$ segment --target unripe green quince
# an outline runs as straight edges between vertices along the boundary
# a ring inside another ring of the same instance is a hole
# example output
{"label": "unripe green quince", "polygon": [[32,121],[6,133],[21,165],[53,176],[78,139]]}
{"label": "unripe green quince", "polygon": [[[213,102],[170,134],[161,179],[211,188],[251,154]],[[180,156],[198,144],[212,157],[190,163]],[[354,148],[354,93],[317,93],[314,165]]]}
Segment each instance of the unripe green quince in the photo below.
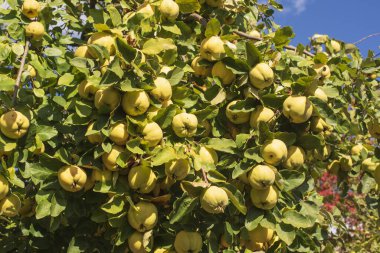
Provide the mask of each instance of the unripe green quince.
{"label": "unripe green quince", "polygon": [[274,73],[270,66],[266,63],[259,63],[253,67],[249,73],[249,76],[250,84],[254,87],[258,89],[263,89],[268,87],[273,84],[274,78]]}
{"label": "unripe green quince", "polygon": [[134,91],[130,92],[126,92],[123,96],[122,103],[123,110],[129,115],[132,116],[136,116],[144,114],[148,109],[150,105],[149,98],[148,94],[144,91]]}
{"label": "unripe green quince", "polygon": [[226,207],[227,207],[229,203],[229,199],[227,194],[224,189],[221,188],[216,186],[212,186],[210,187],[204,191],[200,198],[201,202],[201,206],[205,211],[209,213],[216,214],[223,213]]}
{"label": "unripe green quince", "polygon": [[292,95],[285,99],[285,100],[283,104],[283,112],[284,116],[288,118],[292,123],[303,123],[307,121],[311,116],[313,112],[313,108],[311,103],[307,97],[303,96],[300,96]]}
{"label": "unripe green quince", "polygon": [[196,116],[194,114],[186,113],[181,113],[174,116],[172,122],[172,128],[175,133],[178,137],[191,137],[195,135],[197,130],[198,121]]}
{"label": "unripe green quince", "polygon": [[154,80],[154,84],[155,88],[154,89],[150,91],[150,94],[156,99],[162,103],[170,100],[172,96],[172,88],[170,83],[166,78],[160,77],[158,77]]}
{"label": "unripe green quince", "polygon": [[227,105],[225,113],[226,113],[226,117],[227,117],[229,121],[235,124],[242,124],[247,123],[250,119],[250,112],[246,112],[242,111],[237,112],[232,110],[231,107],[236,104],[240,100],[236,100],[232,101]]}
{"label": "unripe green quince", "polygon": [[166,175],[174,180],[182,180],[189,174],[190,170],[190,164],[188,159],[177,159],[166,163],[165,166],[165,173]]}
{"label": "unripe green quince", "polygon": [[197,253],[201,252],[202,246],[202,238],[199,232],[193,232],[183,231],[185,230],[181,231],[176,235],[174,243],[174,247],[177,253],[187,253],[191,252],[193,253]]}
{"label": "unripe green quince", "polygon": [[169,21],[174,22],[177,17],[178,17],[179,13],[179,6],[175,1],[171,0],[162,0],[162,1],[159,7],[159,10],[163,18]]}
{"label": "unripe green quince", "polygon": [[200,50],[200,54],[201,58],[205,59],[212,62],[217,61],[221,59],[225,53],[224,44],[220,37],[216,36],[211,36],[211,37],[204,39],[201,44]]}
{"label": "unripe green quince", "polygon": [[141,193],[147,193],[151,192],[154,188],[156,184],[157,179],[155,174],[151,168],[146,166],[136,166],[131,169],[130,170],[128,176],[128,180],[130,188],[137,191]]}
{"label": "unripe green quince", "polygon": [[151,123],[146,124],[142,131],[143,139],[148,147],[153,147],[158,145],[161,141],[163,137],[163,133],[162,130],[159,125],[155,122],[149,122]]}
{"label": "unripe green quince", "polygon": [[111,129],[109,133],[109,137],[116,145],[120,145],[121,146],[125,145],[127,141],[129,136],[128,131],[128,127],[126,123],[122,122],[115,122],[111,127]]}
{"label": "unripe green quince", "polygon": [[228,85],[232,83],[235,79],[235,74],[231,71],[233,70],[228,69],[225,64],[221,61],[218,62],[213,65],[212,70],[212,76],[220,78],[221,81],[223,85]]}
{"label": "unripe green quince", "polygon": [[304,164],[306,157],[305,151],[300,147],[296,146],[290,146],[288,150],[288,155],[286,159],[283,163],[282,165],[287,169],[296,169],[300,167]]}
{"label": "unripe green quince", "polygon": [[11,194],[7,196],[0,201],[0,215],[11,218],[17,216],[21,207],[21,202],[18,196],[14,194]]}
{"label": "unripe green quince", "polygon": [[251,113],[250,118],[250,126],[254,129],[258,129],[258,126],[259,122],[264,122],[268,123],[272,121],[270,120],[273,120],[275,115],[274,111],[267,107],[264,107],[260,105]]}
{"label": "unripe green quince", "polygon": [[128,221],[131,226],[135,229],[140,232],[145,232],[152,229],[156,226],[158,219],[158,213],[157,209],[155,205],[151,203],[143,201],[141,201],[135,205],[135,209],[132,205],[129,209],[128,214]]}
{"label": "unripe green quince", "polygon": [[251,189],[250,196],[253,205],[260,209],[269,210],[273,208],[277,203],[278,199],[278,191],[272,186],[271,185],[268,189],[258,190],[254,188]]}
{"label": "unripe green quince", "polygon": [[268,188],[275,182],[275,178],[276,178],[275,174],[275,170],[276,170],[273,166],[269,165],[257,165],[249,172],[248,177],[249,184],[254,188],[260,190]]}
{"label": "unripe green quince", "polygon": [[288,153],[288,152],[287,148],[284,142],[278,139],[272,139],[274,140],[267,141],[261,148],[261,155],[266,163],[270,164],[275,166],[280,164],[281,163],[286,160]]}
{"label": "unripe green quince", "polygon": [[3,134],[7,137],[13,139],[19,139],[25,135],[28,131],[30,124],[29,119],[20,112],[12,110],[1,115],[0,120],[0,129]]}
{"label": "unripe green quince", "polygon": [[61,167],[59,171],[58,172],[58,179],[59,183],[64,190],[71,192],[75,192],[79,191],[83,188],[86,183],[87,179],[87,175],[85,171],[81,168],[77,166],[73,165],[68,165]]}

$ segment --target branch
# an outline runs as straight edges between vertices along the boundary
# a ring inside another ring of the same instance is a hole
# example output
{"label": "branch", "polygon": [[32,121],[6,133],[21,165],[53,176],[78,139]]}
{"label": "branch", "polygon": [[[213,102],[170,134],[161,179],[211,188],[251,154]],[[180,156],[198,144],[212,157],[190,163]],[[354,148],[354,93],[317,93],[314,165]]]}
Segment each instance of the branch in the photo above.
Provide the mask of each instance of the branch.
{"label": "branch", "polygon": [[[234,33],[242,37],[244,37],[253,40],[259,41],[263,41],[263,39],[258,37],[252,36],[246,33],[239,31],[234,31]],[[289,50],[296,51],[297,49],[297,48],[291,45],[287,45],[283,47]],[[314,54],[306,50],[305,50],[302,52],[306,55],[313,57],[315,56]]]}
{"label": "branch", "polygon": [[20,86],[21,78],[25,63],[26,59],[29,49],[30,44],[28,40],[27,39],[25,46],[24,53],[21,60],[20,65],[18,72],[14,89],[13,96],[13,105],[15,105],[16,104],[18,91]]}
{"label": "branch", "polygon": [[207,177],[207,175],[203,167],[201,169],[203,177],[205,183],[209,184]]}
{"label": "branch", "polygon": [[[207,24],[207,20],[203,17],[200,15],[196,13],[192,13],[189,17],[201,23],[202,26],[206,26]],[[263,39],[258,37],[252,36],[246,33],[239,31],[234,31],[234,33],[242,37],[244,37],[253,40],[259,41],[263,41]],[[306,55],[313,57],[315,56],[314,54],[306,50],[305,50],[302,52]],[[294,51],[296,51],[296,47],[289,45],[283,47],[285,48]]]}
{"label": "branch", "polygon": [[373,33],[375,34],[371,34],[353,43],[355,45],[356,45],[372,37],[379,36],[380,36],[380,33]]}

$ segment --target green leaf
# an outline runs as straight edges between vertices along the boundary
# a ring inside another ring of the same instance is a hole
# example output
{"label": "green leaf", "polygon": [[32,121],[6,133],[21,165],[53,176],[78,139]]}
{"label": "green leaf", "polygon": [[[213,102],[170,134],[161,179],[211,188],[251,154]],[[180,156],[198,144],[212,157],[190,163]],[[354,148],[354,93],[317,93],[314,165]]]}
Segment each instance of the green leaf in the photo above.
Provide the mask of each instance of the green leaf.
{"label": "green leaf", "polygon": [[49,214],[53,217],[58,217],[59,213],[60,214],[66,209],[67,201],[64,195],[60,192],[56,192],[53,196],[51,200],[51,214]]}
{"label": "green leaf", "polygon": [[69,73],[65,73],[65,74],[61,76],[58,80],[58,86],[72,86],[75,85],[71,83],[73,82],[75,76],[73,74]]}
{"label": "green leaf", "polygon": [[249,209],[247,214],[245,218],[245,226],[248,231],[252,231],[254,229],[259,225],[261,220],[264,218],[265,212],[264,210],[257,208],[252,207],[252,208]]}
{"label": "green leaf", "polygon": [[288,26],[281,28],[276,31],[273,40],[274,43],[277,48],[280,48],[288,44],[289,44],[290,40],[291,39],[295,36],[294,35],[292,28]]}
{"label": "green leaf", "polygon": [[137,50],[132,47],[128,44],[122,39],[118,37],[117,37],[115,41],[116,41],[116,45],[118,50],[125,61],[125,62],[130,63],[136,58]]}
{"label": "green leaf", "polygon": [[115,214],[119,213],[123,210],[125,202],[124,202],[122,197],[120,196],[114,196],[106,203],[102,205],[101,209],[106,212],[111,214]]}
{"label": "green leaf", "polygon": [[107,9],[110,15],[111,19],[112,22],[115,27],[119,26],[121,24],[122,20],[121,16],[119,12],[115,7],[111,5],[107,5]]}
{"label": "green leaf", "polygon": [[239,212],[245,215],[246,215],[247,211],[247,207],[245,205],[244,197],[242,193],[234,186],[228,183],[219,183],[218,185],[222,187],[226,192],[229,198],[229,199]]}
{"label": "green leaf", "polygon": [[173,224],[180,221],[187,215],[192,212],[192,211],[198,203],[199,199],[197,198],[192,198],[188,196],[184,193],[183,196],[175,201],[173,205],[173,209],[172,211],[169,215],[169,220],[170,224]]}
{"label": "green leaf", "polygon": [[143,46],[142,52],[148,55],[155,55],[160,53],[164,51],[171,50],[175,50],[176,52],[177,48],[176,45],[175,45],[173,40],[168,38],[153,38],[146,41]]}
{"label": "green leaf", "polygon": [[48,178],[56,176],[56,172],[51,170],[43,165],[39,163],[26,163],[25,168],[25,172],[32,177],[33,182],[36,184],[48,179]]}
{"label": "green leaf", "polygon": [[246,44],[246,49],[247,59],[248,63],[251,68],[253,67],[262,61],[262,56],[260,52],[257,48],[252,41],[248,41]]}
{"label": "green leaf", "polygon": [[154,121],[163,129],[165,129],[171,125],[173,117],[176,115],[177,109],[177,105],[171,104],[173,105],[170,105],[163,110],[160,110],[154,118]]}
{"label": "green leaf", "polygon": [[261,121],[260,121],[258,125],[258,127],[259,133],[258,131],[259,138],[259,142],[260,144],[264,144],[264,143],[273,139],[274,138],[274,134],[270,131],[268,124],[268,123]]}
{"label": "green leaf", "polygon": [[151,166],[158,166],[166,163],[176,158],[177,157],[174,148],[168,146],[161,149],[159,150],[156,155],[154,155],[151,159]]}
{"label": "green leaf", "polygon": [[136,139],[129,140],[126,145],[126,148],[131,152],[135,154],[142,154],[140,155],[144,154],[144,149],[143,151],[140,147],[140,141],[137,137]]}
{"label": "green leaf", "polygon": [[57,57],[62,55],[62,51],[60,49],[56,48],[46,48],[44,51],[45,55],[51,57]]}
{"label": "green leaf", "polygon": [[297,135],[295,133],[289,132],[277,132],[275,133],[274,134],[274,138],[277,139],[282,140],[288,147],[292,145],[296,142]]}
{"label": "green leaf", "polygon": [[282,223],[283,221],[283,223],[291,225],[296,228],[308,228],[313,226],[314,224],[314,222],[313,222],[306,217],[300,214],[294,210],[287,210],[283,215]]}
{"label": "green leaf", "polygon": [[207,24],[205,32],[205,36],[208,38],[209,37],[216,36],[220,33],[221,25],[219,21],[215,18],[211,18]]}
{"label": "green leaf", "polygon": [[229,139],[221,138],[206,138],[202,140],[203,144],[204,142],[206,147],[213,148],[214,150],[232,154],[236,153],[235,152],[236,144],[233,140]]}
{"label": "green leaf", "polygon": [[5,75],[1,74],[0,75],[0,91],[13,91],[14,87],[16,82],[15,79],[13,79]]}
{"label": "green leaf", "polygon": [[306,150],[321,148],[324,146],[324,141],[319,136],[310,134],[306,134],[304,135],[303,135],[297,139],[296,145],[301,147]]}
{"label": "green leaf", "polygon": [[46,141],[51,139],[56,136],[57,136],[58,132],[53,126],[39,125],[36,128],[36,135],[38,135],[41,141]]}
{"label": "green leaf", "polygon": [[296,188],[302,184],[305,180],[305,174],[296,170],[281,170],[280,172],[282,177],[284,181],[284,191],[290,191]]}
{"label": "green leaf", "polygon": [[41,219],[50,215],[51,209],[51,203],[46,199],[41,200],[43,201],[38,202],[36,209],[36,216],[35,214],[36,219]]}
{"label": "green leaf", "polygon": [[255,148],[250,148],[245,150],[244,154],[244,158],[245,157],[248,159],[256,161],[258,163],[260,163],[264,161],[264,160],[260,155],[260,148],[258,147],[253,147]]}
{"label": "green leaf", "polygon": [[294,228],[290,225],[288,225],[283,223],[279,223],[277,224],[276,225],[276,229],[275,227],[276,232],[280,239],[286,243],[288,245],[292,244],[296,236],[296,232]]}
{"label": "green leaf", "polygon": [[180,12],[183,13],[188,13],[197,12],[200,10],[201,6],[198,0],[177,0],[175,1],[179,6]]}

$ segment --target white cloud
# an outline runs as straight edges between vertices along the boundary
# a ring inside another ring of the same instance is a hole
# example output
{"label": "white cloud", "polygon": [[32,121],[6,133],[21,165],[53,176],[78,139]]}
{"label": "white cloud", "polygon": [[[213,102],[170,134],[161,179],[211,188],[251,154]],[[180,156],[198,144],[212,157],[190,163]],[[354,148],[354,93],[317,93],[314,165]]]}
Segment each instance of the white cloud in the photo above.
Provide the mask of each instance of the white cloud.
{"label": "white cloud", "polygon": [[307,5],[314,0],[283,0],[282,3],[284,7],[284,12],[288,13],[290,12],[294,12],[295,14],[299,14],[306,10]]}

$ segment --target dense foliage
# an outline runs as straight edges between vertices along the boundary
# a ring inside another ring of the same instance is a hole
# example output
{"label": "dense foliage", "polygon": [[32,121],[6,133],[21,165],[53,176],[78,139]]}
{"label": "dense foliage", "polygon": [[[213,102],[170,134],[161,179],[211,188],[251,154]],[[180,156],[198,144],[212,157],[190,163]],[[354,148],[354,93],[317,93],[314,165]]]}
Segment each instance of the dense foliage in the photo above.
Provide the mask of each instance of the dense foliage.
{"label": "dense foliage", "polygon": [[365,59],[354,45],[331,39],[325,35],[315,35],[308,46],[289,46],[294,34],[290,27],[281,27],[274,22],[273,13],[283,7],[275,1],[237,0],[80,1],[54,0],[45,2],[0,0],[0,159],[0,246],[3,252],[238,252],[264,251],[269,252],[380,252],[378,222],[380,169],[377,165],[380,157],[376,138],[380,138],[378,79],[380,60],[370,51]]}

